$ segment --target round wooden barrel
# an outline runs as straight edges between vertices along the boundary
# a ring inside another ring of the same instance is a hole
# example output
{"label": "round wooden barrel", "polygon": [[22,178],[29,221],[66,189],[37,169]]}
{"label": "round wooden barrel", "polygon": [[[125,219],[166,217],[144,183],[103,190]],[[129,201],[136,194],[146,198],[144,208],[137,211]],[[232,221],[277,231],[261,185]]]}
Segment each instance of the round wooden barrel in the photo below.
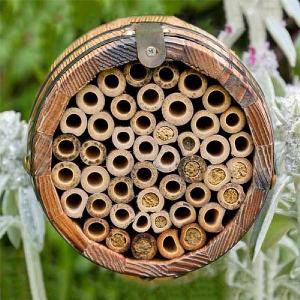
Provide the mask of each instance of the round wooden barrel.
{"label": "round wooden barrel", "polygon": [[99,265],[117,272],[142,277],[175,277],[202,267],[216,260],[237,243],[249,229],[263,206],[274,175],[272,126],[262,91],[255,80],[236,55],[209,34],[198,28],[173,17],[148,16],[121,19],[98,27],[76,40],[55,61],[39,92],[31,115],[27,162],[40,201],[51,223],[66,240],[84,256]]}

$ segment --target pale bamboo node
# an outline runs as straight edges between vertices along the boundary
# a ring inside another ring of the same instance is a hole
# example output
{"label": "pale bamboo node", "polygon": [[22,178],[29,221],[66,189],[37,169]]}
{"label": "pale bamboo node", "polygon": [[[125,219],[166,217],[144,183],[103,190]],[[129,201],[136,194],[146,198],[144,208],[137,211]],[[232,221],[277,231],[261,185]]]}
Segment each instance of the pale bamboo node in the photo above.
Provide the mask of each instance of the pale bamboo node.
{"label": "pale bamboo node", "polygon": [[138,212],[138,214],[136,215],[132,225],[133,230],[139,233],[142,233],[147,231],[150,229],[151,225],[150,215],[148,213],[142,212]]}
{"label": "pale bamboo node", "polygon": [[53,168],[51,173],[53,182],[56,187],[61,190],[67,190],[73,188],[74,188],[79,184],[81,172],[79,168],[75,163],[71,162],[58,162]]}
{"label": "pale bamboo node", "polygon": [[160,234],[157,239],[157,246],[158,250],[162,257],[166,258],[167,259],[173,259],[179,257],[183,255],[185,251],[184,250],[180,243],[178,236],[178,230],[176,229],[168,229]]}
{"label": "pale bamboo node", "polygon": [[151,69],[144,66],[139,62],[133,62],[126,64],[124,68],[124,73],[127,83],[135,87],[141,87],[147,84],[151,81],[152,75],[152,71]]}
{"label": "pale bamboo node", "polygon": [[219,118],[214,114],[206,110],[201,110],[197,112],[196,112],[191,121],[191,128],[193,132],[198,138],[203,139],[218,133],[220,129],[220,125]]}
{"label": "pale bamboo node", "polygon": [[196,219],[196,211],[194,207],[188,203],[184,201],[178,201],[171,206],[170,211],[170,217],[171,221],[176,227],[180,228],[185,225],[194,222]]}
{"label": "pale bamboo node", "polygon": [[137,105],[135,100],[131,95],[127,94],[123,94],[121,95],[116,97],[112,100],[110,108],[112,115],[117,119],[123,121],[130,120],[135,114],[137,109]]}
{"label": "pale bamboo node", "polygon": [[180,76],[179,78],[178,87],[181,93],[187,96],[188,97],[193,99],[201,97],[203,95],[207,88],[207,78],[203,75],[196,71],[192,69],[188,69],[184,71],[183,71]]}
{"label": "pale bamboo node", "polygon": [[145,212],[156,212],[161,211],[164,206],[164,199],[157,187],[150,187],[140,191],[137,197],[137,205],[140,211]]}
{"label": "pale bamboo node", "polygon": [[157,252],[157,248],[156,239],[149,233],[138,233],[133,239],[131,245],[131,251],[134,258],[142,260],[150,260],[154,258]]}
{"label": "pale bamboo node", "polygon": [[133,130],[129,127],[117,126],[119,127],[115,127],[115,128],[112,135],[112,142],[117,149],[122,150],[126,150],[132,147],[133,143],[134,143],[135,137]]}
{"label": "pale bamboo node", "polygon": [[112,175],[117,176],[124,176],[130,173],[134,165],[134,159],[131,153],[127,150],[121,150],[115,149],[108,154],[106,161],[106,165],[107,169]]}
{"label": "pale bamboo node", "polygon": [[139,136],[135,141],[133,147],[133,152],[137,160],[142,161],[140,162],[147,161],[153,161],[157,156],[159,151],[159,147],[157,143],[153,137],[149,136]]}
{"label": "pale bamboo node", "polygon": [[108,187],[108,194],[109,196],[114,202],[119,203],[128,203],[132,200],[134,196],[133,183],[131,178],[122,176],[123,177],[116,177],[111,180]]}
{"label": "pale bamboo node", "polygon": [[184,95],[180,93],[176,92],[171,94],[166,97],[163,103],[162,108],[162,114],[165,120],[177,126],[180,126],[188,123],[192,118],[194,111],[194,109],[191,100]]}
{"label": "pale bamboo node", "polygon": [[88,218],[84,223],[83,230],[84,234],[90,239],[96,242],[100,242],[104,240],[105,240],[109,233],[110,229],[108,222],[106,220],[99,218]]}
{"label": "pale bamboo node", "polygon": [[231,146],[231,152],[232,156],[239,157],[245,157],[249,156],[252,152],[254,148],[254,145],[253,140],[250,134],[246,132],[241,132],[234,134],[229,137],[229,141]]}
{"label": "pale bamboo node", "polygon": [[182,229],[181,230],[180,238],[180,242],[184,249],[189,251],[193,251],[197,250],[201,248],[205,245],[206,241],[206,232],[196,223],[192,223],[190,224],[184,225]]}
{"label": "pale bamboo node", "polygon": [[118,204],[116,204],[112,206],[110,213],[110,219],[114,226],[119,227],[117,228],[125,229],[133,222],[135,217],[135,213],[133,209],[130,205],[122,203]]}
{"label": "pale bamboo node", "polygon": [[238,107],[234,106],[232,106],[223,113],[221,114],[220,119],[220,124],[223,130],[228,133],[236,133],[240,131],[245,127],[246,123],[246,118],[244,113],[243,110]]}
{"label": "pale bamboo node", "polygon": [[85,167],[82,171],[81,178],[81,185],[86,192],[91,193],[100,193],[106,190],[110,181],[110,177],[108,172],[107,171],[107,170],[100,166],[87,166],[89,167]]}
{"label": "pale bamboo node", "polygon": [[172,172],[176,170],[180,162],[180,157],[179,153],[174,147],[167,145],[163,145],[160,150],[156,158],[153,163],[160,172],[167,173]]}
{"label": "pale bamboo node", "polygon": [[191,155],[193,156],[189,156],[182,158],[179,164],[178,169],[179,175],[188,183],[201,181],[204,177],[204,174],[207,168],[207,165],[204,159],[199,156],[195,155]]}
{"label": "pale bamboo node", "polygon": [[79,139],[75,136],[71,134],[63,134],[61,135],[60,135],[54,139],[52,148],[54,156],[58,159],[62,161],[71,161],[77,158],[79,154],[80,147],[80,143]]}
{"label": "pale bamboo node", "polygon": [[152,113],[144,111],[138,111],[133,117],[130,121],[131,128],[132,128],[135,134],[140,135],[147,135],[151,134],[154,130],[156,125],[156,119],[154,115]]}
{"label": "pale bamboo node", "polygon": [[242,184],[247,183],[252,178],[253,168],[251,163],[248,159],[244,158],[231,158],[226,164],[230,172],[231,176],[231,180],[233,183]]}
{"label": "pale bamboo node", "polygon": [[219,190],[217,194],[217,199],[220,205],[229,210],[234,210],[240,207],[243,202],[245,198],[245,194],[242,186],[238,184],[234,183],[228,183]]}
{"label": "pale bamboo node", "polygon": [[112,134],[114,129],[114,121],[110,114],[108,112],[102,111],[91,116],[88,122],[88,132],[91,137],[92,138],[98,141],[104,141],[111,137]]}
{"label": "pale bamboo node", "polygon": [[178,137],[177,142],[183,156],[191,156],[195,154],[199,151],[200,147],[200,141],[198,137],[194,134],[191,132],[182,132]]}
{"label": "pale bamboo node", "polygon": [[123,253],[127,251],[130,247],[130,237],[128,233],[124,230],[118,228],[115,228],[111,229],[109,234],[106,238],[106,246],[113,251],[119,253]]}
{"label": "pale bamboo node", "polygon": [[77,106],[87,114],[94,114],[103,110],[105,103],[105,98],[103,94],[97,86],[90,84],[88,85],[87,85],[76,94],[76,102]]}
{"label": "pale bamboo node", "polygon": [[135,186],[141,189],[144,189],[152,186],[156,183],[158,176],[158,172],[156,168],[152,163],[146,161],[144,162],[137,162],[134,166],[131,172],[131,177]]}
{"label": "pale bamboo node", "polygon": [[212,190],[213,191],[219,191],[224,185],[230,181],[231,177],[231,173],[227,167],[223,164],[219,164],[215,165],[209,165],[204,175],[204,182],[208,188]]}
{"label": "pale bamboo node", "polygon": [[64,133],[68,133],[73,134],[76,136],[80,136],[83,134],[87,127],[87,119],[86,115],[81,109],[73,107],[74,108],[68,108],[64,113],[60,121],[60,128],[63,134]]}
{"label": "pale bamboo node", "polygon": [[81,218],[85,209],[88,200],[88,196],[86,192],[81,189],[77,188],[73,188],[64,192],[61,197],[61,205],[63,209],[66,214],[67,215],[72,218]]}
{"label": "pale bamboo node", "polygon": [[176,142],[178,135],[178,131],[177,127],[170,123],[165,121],[160,121],[156,126],[153,133],[153,136],[156,141],[159,145],[164,145]]}
{"label": "pale bamboo node", "polygon": [[80,149],[80,157],[83,162],[87,165],[99,165],[103,163],[106,158],[107,152],[106,147],[100,142],[93,140],[86,140],[82,145]]}
{"label": "pale bamboo node", "polygon": [[150,83],[146,85],[142,87],[141,87],[137,94],[137,101],[138,105],[141,109],[142,110],[152,112],[159,110],[161,107],[165,97],[164,93],[161,87],[153,83]]}
{"label": "pale bamboo node", "polygon": [[210,162],[210,163],[215,164],[219,164],[225,161],[228,157],[230,153],[230,147],[229,143],[227,139],[221,135],[212,135],[203,140],[200,147],[200,152],[202,157]]}
{"label": "pale bamboo node", "polygon": [[109,215],[110,210],[112,206],[112,202],[111,200],[106,194],[102,193],[96,193],[89,196],[88,199],[86,206],[86,209],[90,216],[100,218],[104,218]]}
{"label": "pale bamboo node", "polygon": [[172,224],[168,211],[162,210],[161,211],[153,213],[150,216],[151,222],[151,226],[154,232],[159,234],[170,228],[171,228]]}
{"label": "pale bamboo node", "polygon": [[213,113],[219,114],[224,112],[230,107],[231,103],[231,97],[229,94],[222,86],[218,85],[215,85],[208,87],[202,98],[203,106],[209,111]]}
{"label": "pale bamboo node", "polygon": [[164,198],[170,200],[177,200],[182,197],[185,193],[186,188],[186,184],[185,182],[179,175],[175,174],[171,174],[162,178],[160,182],[159,189]]}
{"label": "pale bamboo node", "polygon": [[199,210],[198,221],[201,227],[206,231],[212,233],[217,233],[223,230],[224,228],[223,224],[222,223],[224,215],[226,210],[219,204],[214,202],[209,202],[211,203],[208,203]]}
{"label": "pale bamboo node", "polygon": [[208,203],[210,201],[211,197],[211,192],[209,188],[202,182],[194,182],[187,186],[187,188],[185,193],[185,197],[186,201],[194,207],[201,207]]}
{"label": "pale bamboo node", "polygon": [[153,73],[153,78],[154,82],[162,88],[165,89],[169,89],[174,87],[177,85],[179,78],[179,71],[175,64],[171,62],[167,62],[160,66],[155,69]]}
{"label": "pale bamboo node", "polygon": [[112,69],[105,70],[101,72],[100,73],[97,79],[97,83],[100,89],[103,93],[105,95],[111,97],[115,97],[121,95],[124,91],[126,87],[126,82],[125,78],[123,74],[120,70],[116,68],[112,68]]}

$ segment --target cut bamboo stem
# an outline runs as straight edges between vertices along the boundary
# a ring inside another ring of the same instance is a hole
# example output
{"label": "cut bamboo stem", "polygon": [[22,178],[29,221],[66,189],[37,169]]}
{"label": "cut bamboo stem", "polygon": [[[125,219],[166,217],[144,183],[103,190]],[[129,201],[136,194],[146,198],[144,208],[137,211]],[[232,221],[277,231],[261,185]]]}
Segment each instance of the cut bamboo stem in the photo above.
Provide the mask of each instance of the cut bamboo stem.
{"label": "cut bamboo stem", "polygon": [[159,234],[165,231],[170,228],[171,228],[172,224],[170,217],[168,212],[164,210],[157,212],[151,214],[150,216],[151,222],[151,226],[154,232]]}
{"label": "cut bamboo stem", "polygon": [[61,204],[64,211],[69,217],[74,218],[81,218],[82,216],[88,200],[88,196],[86,192],[81,189],[77,188],[73,188],[66,191],[62,194],[61,199]]}
{"label": "cut bamboo stem", "polygon": [[210,201],[211,197],[211,192],[210,190],[204,183],[200,182],[194,182],[189,185],[186,190],[185,195],[186,201],[194,207],[201,207],[208,203]]}
{"label": "cut bamboo stem", "polygon": [[251,154],[254,148],[253,140],[252,139],[251,135],[246,132],[240,132],[230,136],[229,140],[231,147],[231,152],[232,156],[239,157],[246,157]]}
{"label": "cut bamboo stem", "polygon": [[222,164],[217,164],[219,165],[209,165],[204,175],[204,182],[207,186],[207,187],[213,191],[219,191],[222,187],[223,186],[230,181],[231,177],[230,171],[229,170],[226,166]]}
{"label": "cut bamboo stem", "polygon": [[159,190],[155,187],[151,187],[143,190],[138,194],[137,199],[137,205],[140,211],[145,212],[156,212],[161,211],[164,206],[164,199],[162,195]]}
{"label": "cut bamboo stem", "polygon": [[88,197],[86,208],[90,216],[97,218],[104,218],[109,215],[112,206],[112,202],[111,200],[106,194],[102,193],[96,193]]}
{"label": "cut bamboo stem", "polygon": [[165,121],[162,121],[158,123],[154,130],[153,135],[154,138],[159,145],[164,145],[176,142],[176,141],[178,137],[178,131],[177,127],[170,123]]}
{"label": "cut bamboo stem", "polygon": [[176,227],[180,228],[185,225],[194,222],[196,219],[196,211],[194,207],[188,203],[184,201],[179,201],[177,202],[171,206],[170,211],[170,217],[171,221]]}
{"label": "cut bamboo stem", "polygon": [[117,176],[124,176],[130,173],[134,165],[134,159],[131,153],[127,150],[119,150],[118,149],[111,151],[108,155],[106,161],[106,165],[107,169],[112,175]]}
{"label": "cut bamboo stem", "polygon": [[112,134],[114,129],[114,121],[110,114],[106,112],[102,111],[91,116],[88,122],[88,130],[90,137],[98,141],[104,141],[111,137]]}
{"label": "cut bamboo stem", "polygon": [[179,78],[179,71],[175,64],[173,63],[164,63],[164,64],[158,67],[154,70],[153,77],[154,82],[162,88],[165,89],[169,89],[174,87],[177,85]]}
{"label": "cut bamboo stem", "polygon": [[89,193],[100,193],[106,190],[108,186],[110,181],[110,177],[108,172],[103,167],[99,166],[87,166],[89,167],[85,167],[82,171],[81,178],[81,184],[85,191]]}
{"label": "cut bamboo stem", "polygon": [[220,117],[220,124],[223,130],[228,133],[236,133],[240,131],[245,127],[246,123],[246,118],[244,113],[240,108],[233,106],[226,110]]}
{"label": "cut bamboo stem", "polygon": [[146,85],[141,88],[140,89],[137,94],[137,102],[141,110],[152,112],[156,111],[160,109],[164,100],[165,96],[163,91],[162,88],[155,84],[151,83]]}
{"label": "cut bamboo stem", "polygon": [[85,222],[83,227],[83,231],[88,238],[96,242],[100,242],[104,240],[105,240],[109,233],[110,229],[108,222],[106,220],[98,218],[88,218]]}
{"label": "cut bamboo stem", "polygon": [[110,232],[106,239],[106,246],[113,251],[119,253],[123,253],[127,251],[130,247],[130,237],[128,233],[124,230],[117,228],[113,228]]}
{"label": "cut bamboo stem", "polygon": [[180,243],[178,236],[178,230],[174,229],[169,229],[161,233],[157,239],[157,244],[158,250],[161,255],[162,256],[167,259],[173,259],[181,256],[184,254],[184,250]]}
{"label": "cut bamboo stem", "polygon": [[192,118],[194,111],[194,109],[191,100],[184,95],[180,93],[174,93],[169,95],[165,98],[165,99],[162,106],[162,114],[165,120],[177,126],[180,126],[188,123]]}
{"label": "cut bamboo stem", "polygon": [[57,159],[61,160],[62,161],[71,161],[77,158],[79,154],[80,146],[80,142],[78,138],[71,134],[62,134],[55,138],[53,144],[53,153]]}
{"label": "cut bamboo stem", "polygon": [[251,163],[248,159],[244,158],[231,158],[226,164],[230,172],[231,176],[231,180],[233,183],[242,184],[247,183],[252,177],[253,168]]}
{"label": "cut bamboo stem", "polygon": [[134,143],[135,137],[133,130],[129,127],[115,127],[115,128],[112,135],[112,141],[115,147],[120,150],[126,150],[132,147],[133,143]]}
{"label": "cut bamboo stem", "polygon": [[74,188],[79,184],[81,172],[79,168],[75,163],[71,162],[61,162],[56,164],[53,168],[51,173],[53,182],[55,186],[59,189],[63,190],[67,190],[73,188]]}
{"label": "cut bamboo stem", "polygon": [[138,62],[132,62],[134,63],[129,63],[125,65],[124,69],[124,73],[127,83],[135,87],[141,87],[147,84],[151,81],[152,75],[152,70],[148,68],[147,68],[140,63]]}
{"label": "cut bamboo stem", "polygon": [[64,133],[68,133],[73,134],[77,136],[81,136],[83,134],[87,127],[87,119],[86,115],[81,109],[72,107],[66,110],[63,115],[60,121],[60,128],[63,134]]}
{"label": "cut bamboo stem", "polygon": [[225,209],[219,204],[214,202],[210,202],[201,208],[199,212],[198,221],[201,227],[206,231],[212,233],[217,233],[223,230],[225,228],[222,224],[223,218],[225,213]]}
{"label": "cut bamboo stem", "polygon": [[158,175],[158,172],[156,168],[152,163],[146,161],[144,162],[139,162],[135,164],[131,173],[131,177],[135,186],[141,189],[144,189],[152,186],[156,183]]}
{"label": "cut bamboo stem", "polygon": [[204,174],[207,168],[207,165],[203,158],[199,156],[195,155],[191,156],[190,156],[182,158],[178,167],[178,171],[180,176],[187,182],[189,183],[201,181],[204,177]]}
{"label": "cut bamboo stem", "polygon": [[240,207],[245,198],[245,194],[241,185],[234,183],[228,183],[219,190],[217,195],[217,199],[220,205],[221,205],[226,209],[230,210],[234,210]]}
{"label": "cut bamboo stem", "polygon": [[112,115],[117,119],[123,121],[129,120],[135,115],[137,108],[136,102],[134,98],[128,94],[123,94],[121,95],[116,97],[112,100],[110,108]]}
{"label": "cut bamboo stem", "polygon": [[196,223],[192,223],[184,226],[181,230],[180,238],[180,242],[184,249],[189,251],[193,251],[197,250],[201,248],[205,245],[206,241],[206,234],[204,230]]}
{"label": "cut bamboo stem", "polygon": [[133,117],[130,122],[131,127],[135,133],[135,134],[140,135],[147,135],[151,134],[154,130],[156,125],[156,119],[154,115],[152,113],[144,111],[138,111]]}
{"label": "cut bamboo stem", "polygon": [[108,194],[109,196],[114,202],[119,203],[128,203],[132,200],[134,196],[133,183],[131,178],[127,177],[114,177],[110,182],[108,188]]}
{"label": "cut bamboo stem", "polygon": [[133,230],[134,230],[139,233],[142,233],[147,231],[150,229],[151,225],[150,215],[147,213],[143,212],[139,212],[136,216],[132,225]]}
{"label": "cut bamboo stem", "polygon": [[133,209],[130,205],[122,203],[118,204],[116,204],[112,206],[110,213],[110,219],[114,226],[119,227],[117,228],[125,229],[133,222],[135,217],[135,213]]}
{"label": "cut bamboo stem", "polygon": [[135,141],[133,147],[133,152],[137,160],[142,161],[140,162],[147,161],[153,161],[157,156],[159,151],[159,147],[158,144],[153,137],[149,136],[139,136]]}
{"label": "cut bamboo stem", "polygon": [[106,158],[107,153],[106,148],[102,143],[94,140],[86,140],[82,145],[80,151],[80,155],[81,159],[85,164],[90,166],[95,165],[99,165],[103,163]]}
{"label": "cut bamboo stem", "polygon": [[156,158],[153,163],[160,172],[167,173],[172,172],[176,170],[180,162],[180,157],[179,153],[174,147],[167,145],[163,145],[160,150]]}
{"label": "cut bamboo stem", "polygon": [[182,132],[178,137],[178,145],[180,149],[183,156],[191,156],[195,154],[199,151],[200,147],[200,141],[198,137],[194,134],[191,132]]}
{"label": "cut bamboo stem", "polygon": [[132,241],[131,246],[131,251],[134,257],[134,258],[142,260],[151,260],[156,255],[157,251],[157,247],[156,240],[151,234],[147,233],[140,233],[135,236]]}
{"label": "cut bamboo stem", "polygon": [[179,175],[175,174],[171,174],[162,178],[160,182],[159,189],[164,198],[170,200],[177,200],[182,197],[185,193],[186,188],[186,184],[185,182]]}

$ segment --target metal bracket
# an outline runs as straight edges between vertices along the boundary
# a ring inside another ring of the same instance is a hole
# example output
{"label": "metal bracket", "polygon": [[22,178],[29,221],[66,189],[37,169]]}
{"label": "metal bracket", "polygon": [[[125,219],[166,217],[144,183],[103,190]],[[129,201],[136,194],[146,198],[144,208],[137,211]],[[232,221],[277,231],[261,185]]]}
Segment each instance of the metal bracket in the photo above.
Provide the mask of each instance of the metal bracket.
{"label": "metal bracket", "polygon": [[160,23],[135,23],[136,38],[138,58],[143,65],[150,68],[154,68],[161,65],[165,61],[166,55],[166,50],[165,46],[163,30]]}

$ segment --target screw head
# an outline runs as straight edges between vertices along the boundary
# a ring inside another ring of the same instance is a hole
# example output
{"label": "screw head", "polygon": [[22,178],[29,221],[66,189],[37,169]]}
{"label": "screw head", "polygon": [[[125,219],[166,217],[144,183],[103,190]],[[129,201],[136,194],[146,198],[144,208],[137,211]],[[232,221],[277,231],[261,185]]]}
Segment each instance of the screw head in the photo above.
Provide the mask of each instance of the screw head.
{"label": "screw head", "polygon": [[154,46],[151,46],[147,47],[146,51],[146,55],[150,57],[152,57],[156,55],[157,55],[157,50]]}

